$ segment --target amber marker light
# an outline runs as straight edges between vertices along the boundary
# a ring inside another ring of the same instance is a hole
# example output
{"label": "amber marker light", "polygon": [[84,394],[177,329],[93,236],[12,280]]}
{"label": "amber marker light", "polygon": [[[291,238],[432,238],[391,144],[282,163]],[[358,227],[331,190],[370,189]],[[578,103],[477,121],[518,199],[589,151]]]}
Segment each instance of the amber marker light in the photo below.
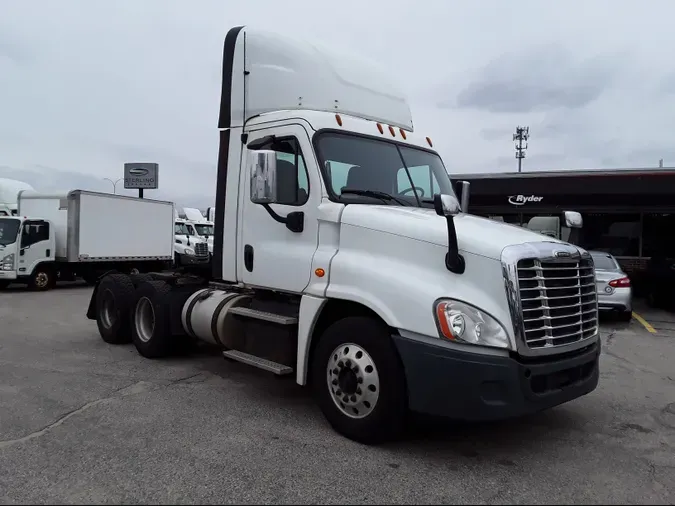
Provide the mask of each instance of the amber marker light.
{"label": "amber marker light", "polygon": [[324,277],[325,275],[325,270],[322,268],[319,268],[315,269],[315,275],[320,278]]}
{"label": "amber marker light", "polygon": [[340,114],[335,114],[335,118],[337,123],[341,128],[343,124]]}

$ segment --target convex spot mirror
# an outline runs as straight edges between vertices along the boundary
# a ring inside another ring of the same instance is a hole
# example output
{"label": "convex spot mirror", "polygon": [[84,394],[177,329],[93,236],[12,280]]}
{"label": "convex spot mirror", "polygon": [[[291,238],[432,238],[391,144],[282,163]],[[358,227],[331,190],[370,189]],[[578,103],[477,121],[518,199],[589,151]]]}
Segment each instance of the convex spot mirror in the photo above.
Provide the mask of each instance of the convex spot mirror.
{"label": "convex spot mirror", "polygon": [[272,204],[277,202],[276,186],[276,179],[277,175],[276,170],[276,153],[271,150],[249,150],[248,166],[250,177],[250,201],[256,204]]}

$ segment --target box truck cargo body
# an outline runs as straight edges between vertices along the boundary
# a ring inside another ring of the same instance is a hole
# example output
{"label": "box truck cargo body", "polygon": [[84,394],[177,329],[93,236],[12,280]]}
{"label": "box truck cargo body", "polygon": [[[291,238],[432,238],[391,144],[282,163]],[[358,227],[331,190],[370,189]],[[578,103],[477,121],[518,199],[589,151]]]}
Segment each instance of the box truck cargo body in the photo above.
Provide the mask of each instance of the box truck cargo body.
{"label": "box truck cargo body", "polygon": [[47,194],[30,191],[20,192],[18,198],[18,215],[14,217],[0,217],[0,259],[2,263],[0,273],[0,287],[11,282],[25,282],[36,289],[48,289],[58,280],[73,280],[79,277],[91,282],[99,275],[111,269],[129,273],[163,269],[172,265],[174,250],[174,203],[79,190],[62,194]]}

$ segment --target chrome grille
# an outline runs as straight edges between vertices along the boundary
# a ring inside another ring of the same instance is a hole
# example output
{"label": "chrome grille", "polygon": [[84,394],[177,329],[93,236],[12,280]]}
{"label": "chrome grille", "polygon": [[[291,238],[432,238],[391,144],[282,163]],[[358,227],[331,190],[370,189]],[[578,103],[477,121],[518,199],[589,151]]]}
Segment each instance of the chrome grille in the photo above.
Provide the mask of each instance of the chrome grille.
{"label": "chrome grille", "polygon": [[205,243],[196,243],[194,248],[195,252],[195,256],[202,257],[208,256],[209,252],[208,251],[208,245]]}
{"label": "chrome grille", "polygon": [[522,314],[522,327],[525,343],[531,349],[568,345],[594,336],[598,330],[598,320],[596,286],[592,260],[578,257],[561,260],[520,259],[517,264],[518,289]]}

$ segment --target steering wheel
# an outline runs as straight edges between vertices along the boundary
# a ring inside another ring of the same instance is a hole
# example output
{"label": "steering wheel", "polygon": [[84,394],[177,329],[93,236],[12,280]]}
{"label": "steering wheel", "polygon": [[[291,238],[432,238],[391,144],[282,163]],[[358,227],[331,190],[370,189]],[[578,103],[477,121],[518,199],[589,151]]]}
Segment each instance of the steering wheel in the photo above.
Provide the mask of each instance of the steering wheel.
{"label": "steering wheel", "polygon": [[414,190],[418,193],[419,193],[420,198],[424,196],[424,189],[423,189],[419,187],[411,187],[399,192],[399,195],[403,195],[413,191]]}

